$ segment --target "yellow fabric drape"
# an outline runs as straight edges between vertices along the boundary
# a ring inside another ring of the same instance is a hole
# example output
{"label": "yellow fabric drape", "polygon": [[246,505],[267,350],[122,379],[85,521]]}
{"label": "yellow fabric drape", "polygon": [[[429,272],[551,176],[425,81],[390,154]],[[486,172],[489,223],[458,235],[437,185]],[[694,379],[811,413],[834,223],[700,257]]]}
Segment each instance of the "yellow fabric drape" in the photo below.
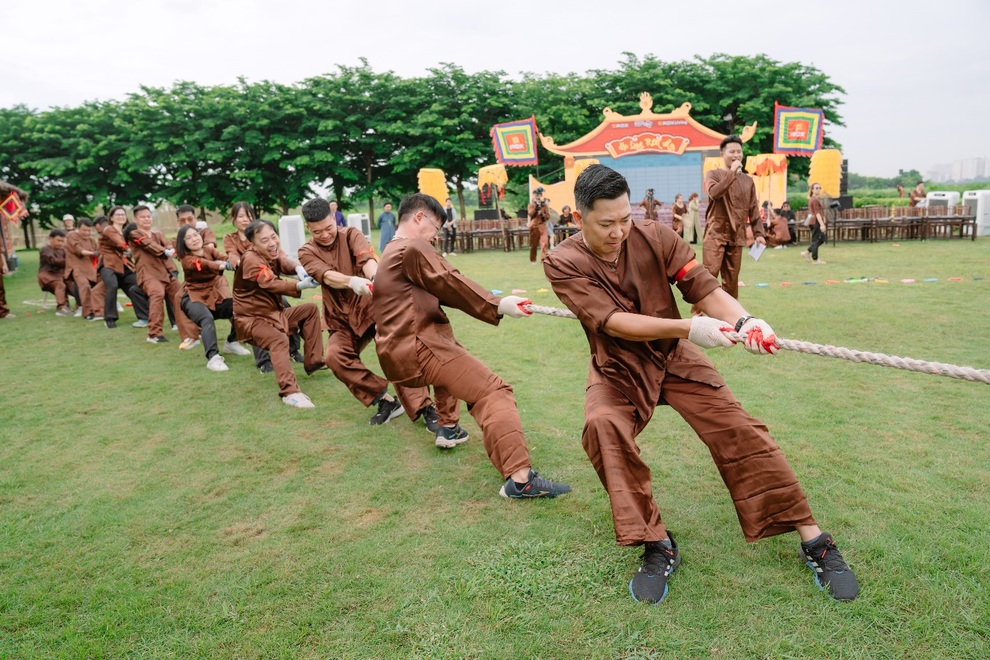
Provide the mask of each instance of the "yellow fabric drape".
{"label": "yellow fabric drape", "polygon": [[443,205],[450,196],[446,181],[444,172],[440,169],[426,168],[421,168],[418,173],[418,178],[419,192],[433,197]]}
{"label": "yellow fabric drape", "polygon": [[808,185],[818,182],[822,187],[822,192],[827,195],[836,198],[840,196],[841,169],[842,155],[840,151],[833,149],[822,149],[814,152],[811,158]]}
{"label": "yellow fabric drape", "polygon": [[479,169],[478,180],[478,184],[479,188],[488,185],[500,188],[504,187],[508,181],[507,173],[504,164],[497,164],[483,167]]}
{"label": "yellow fabric drape", "polygon": [[773,206],[779,208],[786,199],[787,179],[787,160],[784,154],[759,154],[747,158],[745,169],[753,178],[756,189],[758,199],[761,205],[766,201],[770,202]]}

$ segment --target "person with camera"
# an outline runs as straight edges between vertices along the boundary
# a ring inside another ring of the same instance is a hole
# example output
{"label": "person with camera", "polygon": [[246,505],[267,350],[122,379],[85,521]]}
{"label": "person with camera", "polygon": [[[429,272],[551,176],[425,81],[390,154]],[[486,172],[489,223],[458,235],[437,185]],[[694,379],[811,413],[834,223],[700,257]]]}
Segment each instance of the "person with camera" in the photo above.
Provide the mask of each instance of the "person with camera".
{"label": "person with camera", "polygon": [[710,274],[717,279],[721,274],[721,288],[738,300],[738,281],[742,260],[743,250],[747,243],[746,230],[750,225],[755,242],[767,245],[754,182],[743,170],[743,158],[742,139],[735,135],[728,135],[719,145],[724,167],[709,171],[705,178],[705,189],[709,197],[703,241],[703,264]]}
{"label": "person with camera", "polygon": [[528,220],[527,227],[530,232],[530,263],[535,265],[538,247],[542,252],[543,259],[547,256],[548,246],[547,223],[551,217],[548,202],[543,196],[544,189],[540,187],[533,190],[533,198],[527,208]]}
{"label": "person with camera", "polygon": [[826,265],[825,261],[819,259],[819,249],[826,241],[826,232],[827,228],[822,205],[820,198],[822,188],[819,183],[813,183],[809,192],[809,217],[808,221],[811,232],[811,244],[808,250],[801,253],[806,260],[818,265]]}

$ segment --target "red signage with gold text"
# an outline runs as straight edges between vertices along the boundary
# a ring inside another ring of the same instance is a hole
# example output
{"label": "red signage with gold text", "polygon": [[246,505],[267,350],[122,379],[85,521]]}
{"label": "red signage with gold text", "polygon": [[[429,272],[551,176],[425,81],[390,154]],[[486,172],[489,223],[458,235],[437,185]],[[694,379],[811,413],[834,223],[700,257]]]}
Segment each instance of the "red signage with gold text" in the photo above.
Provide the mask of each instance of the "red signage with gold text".
{"label": "red signage with gold text", "polygon": [[606,142],[604,146],[606,150],[613,158],[644,153],[666,153],[678,155],[682,155],[690,143],[688,137],[649,132],[645,132]]}

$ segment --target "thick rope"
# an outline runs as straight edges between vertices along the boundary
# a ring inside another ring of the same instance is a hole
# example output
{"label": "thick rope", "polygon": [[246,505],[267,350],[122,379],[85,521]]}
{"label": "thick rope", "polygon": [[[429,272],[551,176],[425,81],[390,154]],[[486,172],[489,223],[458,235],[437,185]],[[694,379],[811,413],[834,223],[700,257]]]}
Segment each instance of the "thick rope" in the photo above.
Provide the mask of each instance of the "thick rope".
{"label": "thick rope", "polygon": [[[778,337],[775,344],[781,349],[865,363],[923,373],[990,384],[990,370],[978,369],[936,362],[930,362],[879,353],[873,353],[829,345],[823,345],[798,340],[782,339]],[[533,313],[573,319],[578,318],[569,310],[530,304],[524,308]],[[736,333],[728,333],[729,338],[740,343],[744,341],[744,335]]]}

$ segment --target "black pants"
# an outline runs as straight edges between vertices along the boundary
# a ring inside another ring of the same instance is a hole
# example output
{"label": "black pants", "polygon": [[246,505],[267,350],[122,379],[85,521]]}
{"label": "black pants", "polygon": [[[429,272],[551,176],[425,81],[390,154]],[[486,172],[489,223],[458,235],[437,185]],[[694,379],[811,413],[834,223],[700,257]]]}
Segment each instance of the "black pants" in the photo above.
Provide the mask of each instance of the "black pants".
{"label": "black pants", "polygon": [[119,273],[109,268],[100,268],[100,276],[106,288],[104,304],[104,319],[117,321],[119,317],[117,309],[117,292],[120,288],[131,301],[137,319],[148,320],[148,298],[137,284],[136,276],[133,272],[128,270],[123,273]]}
{"label": "black pants", "polygon": [[454,228],[443,228],[443,242],[442,253],[451,253],[456,251],[456,235],[457,231],[455,226]]}
{"label": "black pants", "polygon": [[819,224],[811,225],[811,242],[809,250],[812,259],[816,261],[818,260],[818,248],[826,242],[826,236],[825,232],[822,232]]}
{"label": "black pants", "polygon": [[[188,294],[184,294],[181,301],[181,309],[200,329],[200,339],[208,360],[219,353],[215,319],[225,319],[229,320],[233,318],[233,298],[225,299],[216,309],[211,309],[201,302],[192,302]],[[228,341],[236,340],[236,334],[231,323],[231,329],[228,337]]]}

